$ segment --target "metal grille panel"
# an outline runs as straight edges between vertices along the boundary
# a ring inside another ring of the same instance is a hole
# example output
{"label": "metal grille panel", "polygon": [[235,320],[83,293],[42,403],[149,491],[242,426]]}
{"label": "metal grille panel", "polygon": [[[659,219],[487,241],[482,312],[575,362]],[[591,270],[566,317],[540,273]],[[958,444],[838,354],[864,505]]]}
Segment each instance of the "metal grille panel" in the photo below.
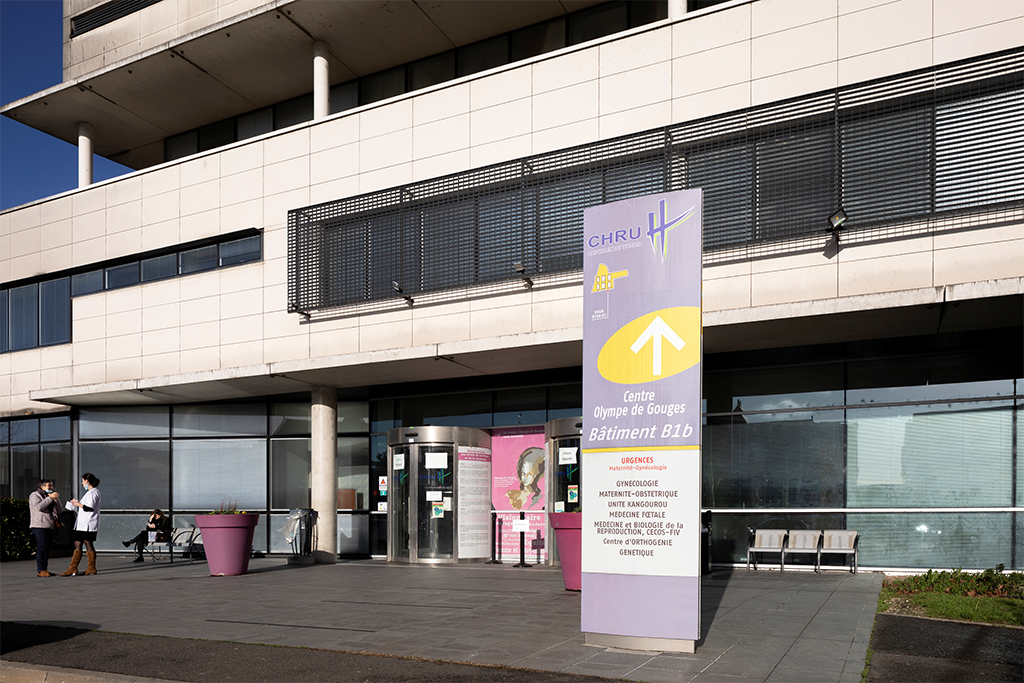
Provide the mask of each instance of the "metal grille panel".
{"label": "metal grille panel", "polygon": [[106,3],[95,9],[84,13],[71,19],[70,37],[75,38],[87,32],[101,27],[119,19],[130,15],[140,10],[160,2],[162,0],[117,0]]}
{"label": "metal grille panel", "polygon": [[1021,215],[1024,204],[1024,48],[993,55],[517,160],[289,212],[289,310],[309,312],[395,299],[397,283],[405,296],[476,288],[519,280],[513,263],[520,263],[531,278],[571,273],[582,267],[582,214],[585,207],[656,192],[692,188],[704,189],[704,261],[718,261],[820,247],[829,214],[842,205],[850,217],[844,227],[874,239],[892,237],[902,231],[985,225],[982,215]]}

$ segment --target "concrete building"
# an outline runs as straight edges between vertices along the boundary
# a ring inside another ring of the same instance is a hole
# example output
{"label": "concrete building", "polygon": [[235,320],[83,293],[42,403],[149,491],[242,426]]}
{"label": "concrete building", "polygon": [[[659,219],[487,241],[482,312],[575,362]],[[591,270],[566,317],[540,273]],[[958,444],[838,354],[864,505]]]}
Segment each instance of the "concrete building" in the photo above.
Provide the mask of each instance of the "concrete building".
{"label": "concrete building", "polygon": [[[291,507],[319,510],[319,558],[386,553],[386,431],[420,424],[492,428],[538,425],[582,411],[582,208],[669,189],[704,189],[704,507],[712,511],[715,563],[743,562],[748,526],[860,530],[863,567],[1021,567],[1024,562],[1024,411],[1024,5],[1015,0],[848,0],[380,2],[292,0],[65,0],[64,81],[55,87],[0,107],[1,114],[80,146],[80,188],[0,212],[0,495],[26,496],[41,473],[72,489],[81,471],[99,475],[106,505],[98,548],[115,551],[154,506],[184,518],[230,499],[264,514],[255,545],[271,553],[289,550],[277,529]],[[108,181],[92,183],[93,152],[138,170]]]}

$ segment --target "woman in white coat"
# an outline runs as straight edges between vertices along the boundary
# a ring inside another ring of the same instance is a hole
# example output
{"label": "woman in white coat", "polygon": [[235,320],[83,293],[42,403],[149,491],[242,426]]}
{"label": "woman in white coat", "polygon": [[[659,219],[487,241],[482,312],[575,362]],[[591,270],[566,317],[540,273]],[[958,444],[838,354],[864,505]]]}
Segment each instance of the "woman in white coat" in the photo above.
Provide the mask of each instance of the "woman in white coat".
{"label": "woman in white coat", "polygon": [[86,548],[88,563],[85,575],[91,575],[96,574],[96,555],[94,544],[97,536],[101,506],[101,497],[98,487],[101,481],[91,473],[85,473],[82,477],[82,483],[86,491],[81,500],[73,499],[66,504],[68,508],[75,507],[79,508],[74,528],[74,536],[75,548],[69,569],[60,576],[74,576],[78,574],[78,565],[82,556],[82,545]]}

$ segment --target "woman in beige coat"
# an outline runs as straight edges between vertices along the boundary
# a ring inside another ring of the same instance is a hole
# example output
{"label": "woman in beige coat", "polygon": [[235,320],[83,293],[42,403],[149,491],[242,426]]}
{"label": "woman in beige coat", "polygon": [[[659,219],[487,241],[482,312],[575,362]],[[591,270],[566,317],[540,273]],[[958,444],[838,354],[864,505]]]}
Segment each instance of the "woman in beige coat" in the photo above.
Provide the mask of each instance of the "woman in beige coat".
{"label": "woman in beige coat", "polygon": [[36,551],[35,555],[37,570],[37,576],[42,577],[54,576],[48,570],[48,563],[50,548],[56,527],[55,520],[61,506],[58,493],[53,490],[53,481],[48,479],[41,479],[38,484],[38,488],[29,497],[30,519],[30,529],[36,539]]}

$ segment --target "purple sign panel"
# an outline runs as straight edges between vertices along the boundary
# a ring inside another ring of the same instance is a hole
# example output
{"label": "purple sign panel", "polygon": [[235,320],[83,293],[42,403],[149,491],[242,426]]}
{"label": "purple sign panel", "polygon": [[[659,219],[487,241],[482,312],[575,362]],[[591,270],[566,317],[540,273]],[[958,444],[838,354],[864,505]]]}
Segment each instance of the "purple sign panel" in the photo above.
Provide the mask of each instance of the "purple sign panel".
{"label": "purple sign panel", "polygon": [[700,190],[688,190],[642,197],[585,209],[584,227],[584,420],[583,449],[699,445],[700,407],[701,234],[702,202]]}
{"label": "purple sign panel", "polygon": [[586,209],[584,217],[584,422],[582,450],[586,465],[583,483],[582,576],[581,627],[596,644],[609,644],[609,638],[627,648],[691,651],[699,635],[700,461],[701,389],[701,190],[690,190],[648,196]]}

